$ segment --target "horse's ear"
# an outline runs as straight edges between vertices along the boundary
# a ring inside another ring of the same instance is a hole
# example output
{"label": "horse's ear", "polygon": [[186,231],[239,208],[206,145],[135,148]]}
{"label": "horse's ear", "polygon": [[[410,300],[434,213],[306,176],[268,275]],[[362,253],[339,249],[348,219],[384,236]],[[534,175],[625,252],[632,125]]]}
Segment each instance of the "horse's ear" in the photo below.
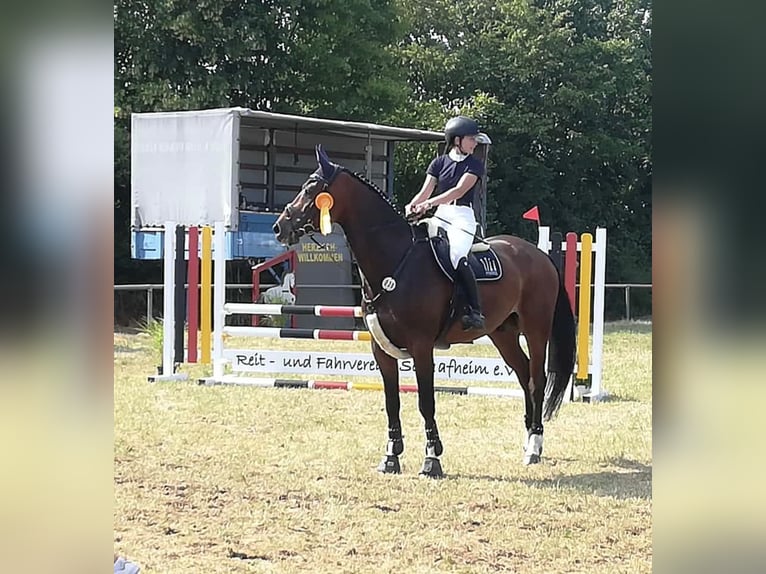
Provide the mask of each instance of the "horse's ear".
{"label": "horse's ear", "polygon": [[325,179],[330,180],[334,176],[335,168],[328,156],[320,144],[318,144],[315,149],[317,162],[319,166],[320,172]]}

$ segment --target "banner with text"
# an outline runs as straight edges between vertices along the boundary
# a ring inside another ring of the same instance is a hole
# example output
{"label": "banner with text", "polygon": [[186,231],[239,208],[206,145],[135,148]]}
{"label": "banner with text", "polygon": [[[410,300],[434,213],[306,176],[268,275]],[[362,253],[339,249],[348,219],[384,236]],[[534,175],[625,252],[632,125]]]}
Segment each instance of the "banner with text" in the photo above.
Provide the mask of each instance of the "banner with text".
{"label": "banner with text", "polygon": [[[224,356],[234,371],[242,372],[310,374],[319,377],[334,375],[379,376],[379,368],[371,354],[341,353],[324,353],[320,351],[286,351],[225,349]],[[473,381],[518,382],[515,372],[499,358],[436,356],[434,361],[435,379],[450,381]],[[398,361],[400,376],[414,378],[415,372],[412,359]]]}

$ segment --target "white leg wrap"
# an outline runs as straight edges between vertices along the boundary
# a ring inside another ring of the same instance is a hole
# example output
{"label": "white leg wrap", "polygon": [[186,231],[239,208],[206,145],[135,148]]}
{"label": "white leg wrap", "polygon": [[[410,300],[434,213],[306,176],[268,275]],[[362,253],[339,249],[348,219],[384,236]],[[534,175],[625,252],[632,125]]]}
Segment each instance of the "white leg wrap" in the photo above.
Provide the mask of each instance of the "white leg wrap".
{"label": "white leg wrap", "polygon": [[536,455],[540,456],[542,452],[543,442],[543,434],[532,434],[528,437],[525,451],[525,455]]}

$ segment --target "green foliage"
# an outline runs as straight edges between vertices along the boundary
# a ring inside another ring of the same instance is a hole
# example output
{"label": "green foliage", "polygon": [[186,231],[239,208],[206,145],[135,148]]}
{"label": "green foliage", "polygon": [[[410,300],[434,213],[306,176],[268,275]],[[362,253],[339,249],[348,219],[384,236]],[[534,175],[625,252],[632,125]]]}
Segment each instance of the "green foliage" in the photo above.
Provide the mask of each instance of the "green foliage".
{"label": "green foliage", "polygon": [[273,3],[221,0],[146,2],[142,0],[118,0],[115,6],[116,104],[125,112],[189,109],[230,106],[242,106],[273,111],[328,115],[370,120],[404,103],[406,93],[402,72],[394,65],[393,54],[386,48],[400,39],[404,31],[397,11],[390,1],[350,0],[291,0]]}
{"label": "green foliage", "polygon": [[[130,112],[234,106],[441,130],[446,120],[458,111],[476,117],[493,140],[489,166],[488,233],[508,232],[534,239],[534,224],[521,220],[521,213],[537,203],[544,223],[559,231],[593,231],[597,225],[609,228],[607,281],[612,282],[649,282],[651,265],[651,6],[649,0],[389,0],[287,0],[276,3],[222,0],[145,2],[137,0],[119,0],[115,6],[116,85],[115,90],[115,259],[115,276],[138,281],[136,266],[128,260],[129,180],[129,120]],[[436,152],[436,145],[402,144],[396,149],[396,200],[404,204],[419,190],[427,164]]]}
{"label": "green foliage", "polygon": [[[412,0],[406,3],[415,23],[410,37],[398,50],[410,71],[409,80],[416,103],[411,109],[429,122],[426,127],[440,129],[445,118],[459,111],[477,117],[493,139],[489,168],[488,233],[505,232],[534,237],[533,225],[522,221],[520,215],[532,205],[539,204],[543,222],[560,231],[593,231],[597,225],[609,228],[608,281],[646,281],[650,280],[651,148],[651,67],[649,5],[647,1],[555,0],[532,3],[522,0],[465,0],[455,3],[444,0]],[[400,201],[405,201],[419,189],[426,163],[421,154],[406,148],[397,173]]]}
{"label": "green foliage", "polygon": [[162,358],[163,344],[164,339],[163,324],[162,320],[155,320],[147,321],[145,320],[140,323],[139,332],[148,337],[151,350],[156,360],[161,362]]}

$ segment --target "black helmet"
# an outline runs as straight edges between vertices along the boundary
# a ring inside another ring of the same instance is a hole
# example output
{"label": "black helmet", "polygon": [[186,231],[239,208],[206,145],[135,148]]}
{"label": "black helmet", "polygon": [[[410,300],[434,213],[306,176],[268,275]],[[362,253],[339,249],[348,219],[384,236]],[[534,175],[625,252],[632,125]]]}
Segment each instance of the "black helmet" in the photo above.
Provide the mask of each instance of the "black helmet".
{"label": "black helmet", "polygon": [[479,143],[489,144],[491,141],[488,136],[480,131],[478,123],[473,119],[463,116],[457,116],[449,120],[446,124],[444,130],[447,144],[451,146],[454,137],[462,137],[472,135],[476,135]]}

